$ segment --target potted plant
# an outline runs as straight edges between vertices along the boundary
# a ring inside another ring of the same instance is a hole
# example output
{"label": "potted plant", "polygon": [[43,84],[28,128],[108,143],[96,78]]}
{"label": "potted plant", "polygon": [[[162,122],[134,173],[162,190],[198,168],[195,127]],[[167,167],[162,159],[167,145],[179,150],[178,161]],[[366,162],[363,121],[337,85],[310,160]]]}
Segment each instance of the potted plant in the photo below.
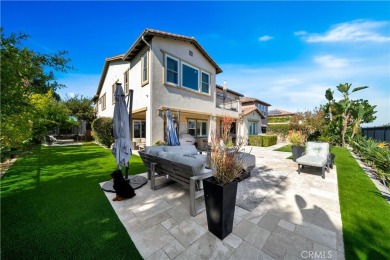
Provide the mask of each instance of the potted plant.
{"label": "potted plant", "polygon": [[209,231],[222,240],[223,239],[232,232],[236,199],[238,180],[236,179],[240,176],[242,169],[242,162],[239,156],[237,156],[240,149],[239,146],[230,147],[226,146],[224,141],[212,136],[211,149],[209,159],[210,166],[213,172],[213,176],[203,180],[205,202],[208,226]]}
{"label": "potted plant", "polygon": [[295,162],[297,158],[301,157],[303,154],[305,150],[304,144],[305,144],[306,139],[304,135],[299,131],[298,131],[293,130],[289,131],[288,139],[292,146],[292,151],[293,161]]}

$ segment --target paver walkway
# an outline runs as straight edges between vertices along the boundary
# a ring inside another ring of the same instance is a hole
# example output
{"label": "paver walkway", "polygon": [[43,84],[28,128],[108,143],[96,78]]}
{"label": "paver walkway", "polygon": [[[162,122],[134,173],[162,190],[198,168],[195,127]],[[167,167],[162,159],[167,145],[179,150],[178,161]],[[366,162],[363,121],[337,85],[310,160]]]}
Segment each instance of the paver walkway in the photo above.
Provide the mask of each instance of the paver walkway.
{"label": "paver walkway", "polygon": [[115,194],[106,192],[106,195],[142,256],[146,259],[314,259],[344,259],[344,249],[342,235],[342,224],[339,203],[336,171],[335,167],[326,175],[326,179],[321,178],[321,170],[314,168],[305,168],[298,176],[296,163],[287,158],[290,153],[272,151],[283,144],[267,148],[253,147],[251,153],[256,156],[256,169],[267,172],[282,172],[287,173],[287,177],[277,186],[270,193],[255,209],[250,212],[239,207],[235,207],[235,215],[233,232],[222,241],[217,238],[208,231],[205,211],[195,217],[191,217],[189,213],[189,191],[176,184],[164,187],[156,191],[151,191],[149,183],[136,191],[137,196],[127,201],[117,202],[111,201]]}

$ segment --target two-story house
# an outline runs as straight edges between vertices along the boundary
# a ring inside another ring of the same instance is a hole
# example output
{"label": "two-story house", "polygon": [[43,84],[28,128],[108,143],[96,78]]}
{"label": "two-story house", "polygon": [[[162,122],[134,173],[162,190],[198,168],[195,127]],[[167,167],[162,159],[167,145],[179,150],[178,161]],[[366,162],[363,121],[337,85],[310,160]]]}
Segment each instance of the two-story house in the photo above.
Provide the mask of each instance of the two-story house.
{"label": "two-story house", "polygon": [[244,131],[243,122],[240,118],[241,109],[240,94],[216,85],[216,74],[221,73],[221,69],[194,38],[150,29],[146,29],[137,39],[126,53],[106,59],[100,81],[94,98],[96,105],[95,109],[99,117],[106,116],[112,117],[114,108],[114,100],[113,95],[116,83],[121,83],[126,93],[133,88],[133,104],[131,128],[132,138],[145,138],[147,145],[151,145],[160,140],[165,140],[166,110],[171,109],[179,133],[189,133],[195,137],[200,147],[209,141],[213,133],[220,135],[221,116],[225,115],[238,119],[234,130],[236,135],[247,135]]}
{"label": "two-story house", "polygon": [[266,132],[268,124],[268,107],[272,105],[265,102],[255,98],[247,97],[241,97],[242,109],[242,114],[245,123],[243,127],[248,127],[243,131],[248,133],[248,135],[255,135]]}

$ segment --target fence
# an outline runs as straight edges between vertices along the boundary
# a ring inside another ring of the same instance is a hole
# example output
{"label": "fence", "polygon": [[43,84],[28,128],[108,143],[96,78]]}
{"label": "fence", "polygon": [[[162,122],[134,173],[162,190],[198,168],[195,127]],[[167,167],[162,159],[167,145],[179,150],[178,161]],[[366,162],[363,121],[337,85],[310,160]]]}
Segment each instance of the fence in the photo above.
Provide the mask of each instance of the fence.
{"label": "fence", "polygon": [[386,142],[390,142],[390,127],[388,126],[385,126],[381,127],[372,127],[362,128],[362,132],[363,136],[374,139],[381,142],[385,141]]}

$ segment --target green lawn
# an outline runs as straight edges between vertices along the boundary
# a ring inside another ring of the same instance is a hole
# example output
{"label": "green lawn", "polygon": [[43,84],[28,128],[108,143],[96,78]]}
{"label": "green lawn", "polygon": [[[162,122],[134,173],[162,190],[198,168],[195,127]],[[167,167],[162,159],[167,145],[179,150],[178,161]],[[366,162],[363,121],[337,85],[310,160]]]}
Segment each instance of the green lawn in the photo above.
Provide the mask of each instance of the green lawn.
{"label": "green lawn", "polygon": [[[138,251],[100,188],[99,183],[110,179],[110,173],[116,169],[116,163],[111,151],[91,143],[87,143],[81,146],[47,147],[39,146],[35,147],[31,154],[20,157],[16,162],[6,173],[1,182],[1,259],[7,259],[142,259]],[[146,171],[139,157],[133,156],[131,161],[130,174],[135,174]]]}
{"label": "green lawn", "polygon": [[[343,228],[343,233],[346,259],[390,259],[390,206],[370,179],[358,164],[346,148],[334,147],[331,152],[336,155],[335,162],[337,169],[337,173],[339,189],[339,197]],[[291,152],[291,146],[287,145],[276,150],[277,151]]]}
{"label": "green lawn", "polygon": [[339,196],[343,227],[343,231],[346,259],[390,259],[390,206],[373,183],[361,168],[346,148],[336,147],[331,150],[336,155],[335,160],[337,171],[339,190]]}

